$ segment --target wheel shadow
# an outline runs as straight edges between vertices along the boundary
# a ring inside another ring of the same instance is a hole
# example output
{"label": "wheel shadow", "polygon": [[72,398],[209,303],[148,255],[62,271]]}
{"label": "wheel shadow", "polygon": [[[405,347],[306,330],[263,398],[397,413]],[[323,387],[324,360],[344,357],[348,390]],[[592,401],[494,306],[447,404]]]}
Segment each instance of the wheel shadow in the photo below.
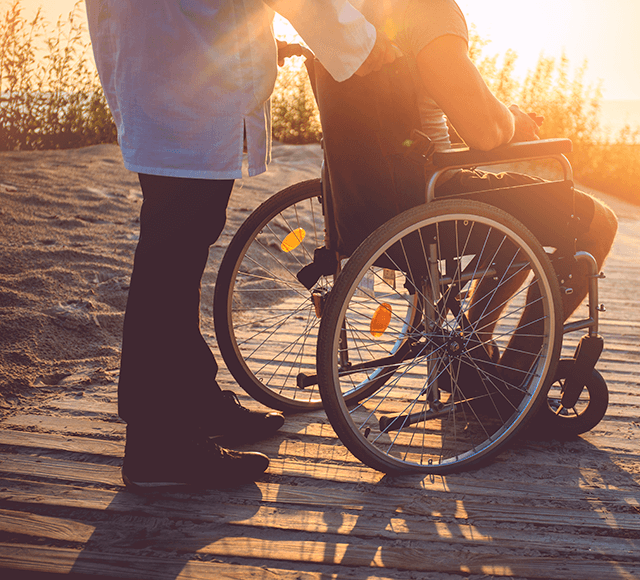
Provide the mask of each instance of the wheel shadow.
{"label": "wheel shadow", "polygon": [[629,456],[599,448],[583,437],[568,441],[521,438],[491,463],[476,470],[444,476],[382,475],[374,482],[335,483],[333,494],[342,493],[343,503],[339,508],[335,503],[325,507],[317,531],[322,533],[316,558],[322,564],[356,568],[380,568],[393,578],[413,577],[417,573],[441,573],[443,578],[458,577],[483,579],[503,577],[536,578],[625,579],[639,577],[637,554],[640,546],[640,470],[636,468],[639,453]]}
{"label": "wheel shadow", "polygon": [[[440,477],[421,478],[417,476],[383,477],[379,485],[408,487],[425,491],[424,498],[414,498],[409,513],[400,523],[389,520],[389,529],[399,528],[411,539],[424,534],[426,523],[432,541],[442,545],[442,571],[476,575],[480,577],[601,578],[623,579],[639,577],[637,554],[640,547],[640,477],[637,467],[638,453],[631,457],[598,448],[586,439],[577,437],[569,441],[542,438],[536,439],[521,439],[487,466],[474,471]],[[376,556],[385,567],[398,565],[398,555],[382,548]]]}

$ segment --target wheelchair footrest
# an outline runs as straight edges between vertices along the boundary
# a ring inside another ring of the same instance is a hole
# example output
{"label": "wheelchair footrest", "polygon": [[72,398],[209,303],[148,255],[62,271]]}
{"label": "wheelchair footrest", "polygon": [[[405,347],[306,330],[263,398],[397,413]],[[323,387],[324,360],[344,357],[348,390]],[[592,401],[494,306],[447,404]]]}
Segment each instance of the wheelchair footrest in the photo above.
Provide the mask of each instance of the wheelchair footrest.
{"label": "wheelchair footrest", "polygon": [[330,250],[325,247],[321,247],[314,250],[314,255],[313,262],[303,267],[297,274],[298,280],[309,290],[315,285],[322,276],[329,276],[335,274],[338,264],[335,252]]}
{"label": "wheelchair footrest", "polygon": [[314,386],[318,384],[318,379],[317,375],[308,375],[304,373],[299,373],[296,378],[296,384],[299,389],[304,389],[310,386]]}
{"label": "wheelchair footrest", "polygon": [[565,380],[563,393],[561,403],[564,408],[573,408],[576,404],[603,350],[603,339],[599,336],[587,336],[582,337],[574,355],[575,362],[573,366],[573,371]]}

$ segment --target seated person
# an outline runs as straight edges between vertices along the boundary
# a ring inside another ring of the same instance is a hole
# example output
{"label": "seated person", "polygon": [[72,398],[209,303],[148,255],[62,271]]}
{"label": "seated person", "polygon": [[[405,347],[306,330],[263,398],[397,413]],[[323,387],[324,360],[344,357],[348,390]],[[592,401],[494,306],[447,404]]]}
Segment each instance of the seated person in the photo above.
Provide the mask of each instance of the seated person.
{"label": "seated person", "polygon": [[[414,80],[422,129],[440,151],[451,147],[447,119],[471,149],[490,150],[504,144],[538,139],[538,124],[543,119],[525,113],[516,105],[506,106],[493,95],[468,55],[468,31],[464,16],[454,0],[365,0],[360,11],[380,30],[385,30],[401,50],[414,64]],[[617,229],[617,220],[614,213],[601,202],[581,192],[575,192],[575,207],[566,207],[566,213],[578,217],[576,250],[592,253],[600,268],[611,248]],[[538,179],[518,173],[492,173],[475,170],[452,170],[441,177],[436,193],[437,197],[459,193],[514,186],[529,183]],[[583,272],[577,272],[574,278],[572,294],[563,296],[565,320],[581,303],[588,292],[588,281]],[[543,199],[532,200],[530,213],[549,206]],[[519,346],[512,344],[508,351],[517,352]],[[548,241],[540,240],[546,246]]]}

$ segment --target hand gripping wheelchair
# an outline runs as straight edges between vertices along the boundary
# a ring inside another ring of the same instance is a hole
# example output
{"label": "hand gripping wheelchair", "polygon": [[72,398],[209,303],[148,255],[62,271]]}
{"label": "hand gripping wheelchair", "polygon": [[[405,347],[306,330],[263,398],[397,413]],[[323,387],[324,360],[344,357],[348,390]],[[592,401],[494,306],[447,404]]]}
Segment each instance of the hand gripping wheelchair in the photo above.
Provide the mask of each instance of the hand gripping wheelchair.
{"label": "hand gripping wheelchair", "polygon": [[[318,63],[306,59],[320,111],[325,161],[321,178],[296,184],[272,196],[249,216],[234,236],[221,263],[214,298],[215,329],[221,353],[234,378],[256,400],[287,413],[323,408],[339,438],[355,456],[371,467],[386,472],[444,473],[475,466],[496,454],[528,423],[566,437],[593,429],[606,412],[608,396],[606,384],[594,367],[604,346],[598,334],[598,266],[589,253],[576,251],[572,235],[556,248],[544,248],[534,233],[521,223],[522,199],[535,199],[538,191],[551,186],[563,196],[573,196],[572,171],[566,156],[572,142],[562,139],[513,144],[486,153],[461,148],[438,152],[416,128],[417,109],[412,98],[411,77],[403,58],[379,73],[337,84]],[[560,162],[564,176],[561,181],[534,183],[509,190],[483,191],[436,199],[436,184],[454,169],[549,157]],[[589,270],[589,318],[563,324],[561,292],[571,293],[572,270],[576,262],[584,262]],[[573,358],[560,360],[563,334],[586,329]],[[547,225],[543,215],[531,228],[543,232]]]}

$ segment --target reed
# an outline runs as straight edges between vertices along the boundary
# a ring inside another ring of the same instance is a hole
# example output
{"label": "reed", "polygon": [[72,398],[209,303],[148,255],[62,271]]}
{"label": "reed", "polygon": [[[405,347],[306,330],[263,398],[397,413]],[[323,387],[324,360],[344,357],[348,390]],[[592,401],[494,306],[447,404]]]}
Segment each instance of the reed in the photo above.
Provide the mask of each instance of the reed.
{"label": "reed", "polygon": [[541,138],[551,138],[562,137],[572,139],[573,151],[569,156],[573,167],[576,180],[585,185],[608,193],[636,204],[640,204],[640,128],[627,126],[612,135],[602,128],[601,115],[602,85],[587,85],[584,80],[588,62],[584,62],[572,72],[568,59],[563,55],[557,58],[541,55],[536,65],[521,82],[513,78],[513,72],[517,54],[509,50],[503,57],[486,55],[486,42],[472,33],[471,53],[487,84],[502,101],[507,103],[516,102],[526,111],[534,111],[544,116],[540,134]]}
{"label": "reed", "polygon": [[302,144],[319,142],[321,135],[321,128],[319,115],[308,76],[304,66],[304,59],[300,57],[291,57],[285,61],[284,67],[280,67],[272,99],[273,138],[281,142]]}
{"label": "reed", "polygon": [[70,148],[115,141],[116,133],[96,71],[89,54],[90,45],[86,42],[86,27],[82,4],[79,0],[67,20],[59,19],[55,25],[48,24],[39,10],[30,21],[25,18],[20,0],[13,0],[0,21],[0,150],[10,150]]}

